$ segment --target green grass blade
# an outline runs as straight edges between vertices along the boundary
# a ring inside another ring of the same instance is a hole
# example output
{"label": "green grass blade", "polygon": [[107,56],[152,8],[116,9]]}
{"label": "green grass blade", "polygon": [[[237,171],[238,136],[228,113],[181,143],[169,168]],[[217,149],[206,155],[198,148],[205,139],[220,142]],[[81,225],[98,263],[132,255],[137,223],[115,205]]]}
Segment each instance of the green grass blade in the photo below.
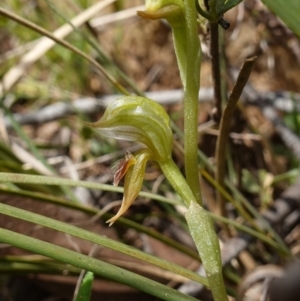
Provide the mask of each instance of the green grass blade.
{"label": "green grass blade", "polygon": [[109,248],[128,255],[142,260],[163,268],[185,277],[208,286],[206,278],[200,276],[175,264],[166,261],[154,256],[145,253],[141,251],[114,240],[108,238],[77,227],[72,225],[55,220],[47,217],[14,207],[4,204],[0,203],[0,213],[31,222],[59,231],[84,239],[89,241]]}
{"label": "green grass blade", "polygon": [[[54,185],[58,185],[73,186],[77,187],[78,186],[87,188],[92,189],[102,190],[114,192],[118,192],[123,193],[123,188],[105,184],[88,182],[84,181],[74,180],[56,177],[40,176],[30,175],[24,174],[10,173],[0,172],[0,182],[9,183],[22,183],[33,184]],[[150,193],[145,192],[141,192],[140,196],[164,202],[175,205],[179,205],[183,203],[179,202],[181,201],[171,200],[165,197]]]}
{"label": "green grass blade", "polygon": [[147,278],[128,271],[88,256],[52,244],[5,229],[0,228],[0,241],[4,243],[30,251],[42,255],[67,263],[82,269],[91,271],[95,274],[103,277],[132,287],[161,299],[171,301],[196,301],[197,299],[187,295],[185,295],[173,289]]}
{"label": "green grass blade", "polygon": [[[198,253],[186,246],[148,227],[146,227],[137,222],[128,219],[121,216],[115,224],[119,224],[125,227],[132,228],[140,232],[148,235],[168,245],[193,258],[199,260]],[[70,202],[63,199],[51,196],[50,195],[45,197],[45,195],[37,192],[33,192],[22,190],[17,191],[0,185],[0,191],[5,192],[3,193],[25,196],[41,201],[46,201],[54,204],[84,212],[91,215],[99,215],[100,211],[91,207],[84,206],[74,202]],[[123,188],[104,184],[80,181],[64,179],[58,179],[55,183],[50,180],[55,178],[40,176],[32,176],[33,183],[36,183],[48,185],[58,185],[59,182],[64,185],[75,186],[80,186],[92,189],[104,190],[109,191],[123,192]],[[27,175],[8,173],[0,173],[0,182],[3,180],[9,184],[16,183],[32,183],[26,180]],[[159,195],[145,192],[141,192],[140,196],[164,202],[165,201],[171,204],[175,202],[174,201]],[[103,218],[107,219],[112,217],[114,215],[107,213],[103,214]],[[13,176],[17,174],[17,178]]]}
{"label": "green grass blade", "polygon": [[71,266],[66,267],[65,264],[37,255],[12,256],[8,256],[0,257],[0,274],[4,274],[8,275],[15,274],[19,275],[22,274],[48,274],[61,275],[64,271],[68,270],[68,275],[78,275],[81,270],[75,267]]}
{"label": "green grass blade", "polygon": [[[44,184],[50,185],[60,183],[65,185],[78,186],[94,189],[100,189],[110,191],[115,191],[116,188],[118,192],[123,192],[123,188],[99,183],[94,183],[64,179],[54,178],[42,176],[30,176],[29,181],[26,180],[28,175],[24,175],[0,172],[0,182],[27,183]],[[99,214],[98,210],[93,208],[84,206],[73,202],[67,202],[65,199],[37,192],[22,190],[15,191],[9,188],[0,185],[0,191],[4,193],[23,196],[52,203],[61,206],[81,211],[93,215]],[[161,234],[154,231],[126,218],[122,218],[116,223],[120,223],[125,226],[133,228],[140,232],[144,233],[168,244],[188,255],[194,258],[198,258],[196,253],[191,251],[186,253],[187,249],[183,249],[178,245],[174,245],[172,240],[163,239]],[[222,219],[223,222],[233,226],[237,229],[260,239],[275,248],[281,251],[284,250],[281,245],[265,235],[246,226],[241,225],[225,218],[219,217],[210,213],[213,219],[218,221]],[[160,201],[172,204],[172,200],[150,193],[142,192],[140,195]],[[104,218],[110,218],[111,216],[105,213]]]}
{"label": "green grass blade", "polygon": [[92,289],[92,285],[94,278],[94,276],[92,272],[88,271],[85,275],[80,285],[78,293],[76,297],[75,301],[89,301],[90,299]]}

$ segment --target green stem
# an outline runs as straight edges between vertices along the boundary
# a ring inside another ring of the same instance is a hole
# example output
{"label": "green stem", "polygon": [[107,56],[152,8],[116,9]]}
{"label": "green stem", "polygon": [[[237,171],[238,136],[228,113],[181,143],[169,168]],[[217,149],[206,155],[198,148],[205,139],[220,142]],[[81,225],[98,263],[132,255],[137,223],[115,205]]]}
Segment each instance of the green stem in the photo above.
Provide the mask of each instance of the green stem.
{"label": "green stem", "polygon": [[195,196],[194,195],[186,180],[172,159],[170,159],[162,163],[160,163],[160,169],[161,167],[163,173],[166,177],[174,189],[179,195],[184,202],[187,207],[189,207],[192,201],[196,202]]}
{"label": "green stem", "polygon": [[199,204],[202,204],[202,200],[199,180],[198,167],[198,157],[197,153],[198,149],[198,135],[197,131],[198,117],[198,96],[200,84],[200,67],[201,51],[197,27],[197,14],[194,0],[187,0],[183,2],[185,6],[186,30],[186,47],[187,51],[186,56],[186,74],[185,93],[184,116],[184,138],[185,160],[185,170],[187,181]]}

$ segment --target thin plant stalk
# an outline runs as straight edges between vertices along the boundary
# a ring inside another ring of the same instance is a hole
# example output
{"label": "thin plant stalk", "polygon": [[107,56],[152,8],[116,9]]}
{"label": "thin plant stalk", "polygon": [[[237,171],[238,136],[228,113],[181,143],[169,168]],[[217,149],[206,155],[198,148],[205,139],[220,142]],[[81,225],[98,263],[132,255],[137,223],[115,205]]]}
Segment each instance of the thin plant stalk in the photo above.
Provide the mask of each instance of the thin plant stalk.
{"label": "thin plant stalk", "polygon": [[201,49],[198,34],[197,14],[194,0],[187,0],[184,2],[186,15],[185,13],[187,30],[186,31],[186,82],[184,85],[185,94],[184,111],[184,139],[185,161],[185,168],[186,178],[189,185],[196,198],[197,202],[202,206],[202,199],[200,187],[198,168],[198,157],[197,153],[198,147],[198,133],[197,129],[198,121],[198,96],[200,85],[200,71]]}
{"label": "thin plant stalk", "polygon": [[[256,57],[245,60],[243,65],[241,69],[235,85],[229,97],[228,102],[225,107],[221,120],[219,130],[220,132],[217,139],[216,154],[216,165],[217,167],[216,172],[216,179],[220,186],[224,188],[225,178],[225,167],[226,161],[225,159],[227,142],[229,134],[233,113],[235,108],[243,89],[247,82],[252,70]],[[221,193],[217,190],[217,200],[219,205],[220,211],[220,215],[226,216],[225,201]]]}
{"label": "thin plant stalk", "polygon": [[212,59],[212,68],[213,82],[214,92],[215,104],[217,111],[215,115],[214,116],[217,121],[219,121],[222,115],[222,103],[221,82],[220,64],[219,47],[219,25],[216,23],[211,23],[210,21],[210,52]]}
{"label": "thin plant stalk", "polygon": [[[221,82],[220,64],[219,45],[219,27],[218,23],[210,22],[209,21],[210,35],[210,51],[212,67],[212,73],[214,93],[214,97],[215,101],[216,111],[214,115],[214,118],[219,122],[222,115],[222,105]],[[209,2],[208,0],[204,0],[205,7],[208,12],[210,11],[210,7]],[[199,2],[198,5],[199,7]]]}

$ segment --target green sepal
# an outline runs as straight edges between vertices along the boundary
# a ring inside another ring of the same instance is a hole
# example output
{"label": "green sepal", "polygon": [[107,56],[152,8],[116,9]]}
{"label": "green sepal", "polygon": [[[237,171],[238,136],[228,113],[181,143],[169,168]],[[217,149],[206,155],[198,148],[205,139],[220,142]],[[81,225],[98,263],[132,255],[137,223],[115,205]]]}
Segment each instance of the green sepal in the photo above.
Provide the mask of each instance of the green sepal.
{"label": "green sepal", "polygon": [[154,161],[163,161],[169,159],[171,155],[173,142],[173,138],[169,117],[163,107],[154,101],[143,97],[135,96],[123,96],[107,107],[104,114],[100,120],[94,123],[84,123],[87,125],[96,128],[98,128],[103,135],[117,139],[140,142],[149,148]]}

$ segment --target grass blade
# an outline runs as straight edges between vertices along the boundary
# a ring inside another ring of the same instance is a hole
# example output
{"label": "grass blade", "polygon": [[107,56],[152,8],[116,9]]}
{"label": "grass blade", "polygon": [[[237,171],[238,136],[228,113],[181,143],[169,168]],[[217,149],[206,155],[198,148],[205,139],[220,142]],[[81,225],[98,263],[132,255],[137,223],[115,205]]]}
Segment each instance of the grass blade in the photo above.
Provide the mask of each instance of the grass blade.
{"label": "grass blade", "polygon": [[77,227],[69,224],[65,223],[40,215],[4,204],[0,203],[0,213],[38,224],[53,229],[78,237],[123,253],[150,263],[173,272],[180,275],[201,283],[208,286],[206,278],[200,276],[175,264],[171,263],[128,246],[124,244],[108,238]]}
{"label": "grass blade", "polygon": [[197,299],[187,295],[185,295],[173,289],[145,277],[136,274],[115,266],[79,253],[34,238],[11,231],[6,229],[0,228],[0,241],[4,243],[30,251],[42,255],[67,263],[82,269],[88,270],[107,279],[115,281],[132,287],[164,300],[171,301],[180,301],[184,300],[189,301],[196,301]]}

